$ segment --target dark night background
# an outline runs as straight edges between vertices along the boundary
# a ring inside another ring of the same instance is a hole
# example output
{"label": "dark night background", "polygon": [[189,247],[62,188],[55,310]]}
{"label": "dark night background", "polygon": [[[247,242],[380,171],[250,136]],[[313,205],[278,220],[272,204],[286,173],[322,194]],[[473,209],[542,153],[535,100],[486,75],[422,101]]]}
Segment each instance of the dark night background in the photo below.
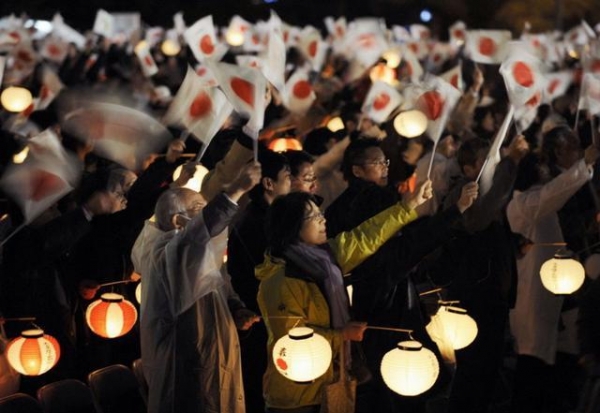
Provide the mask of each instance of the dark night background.
{"label": "dark night background", "polygon": [[592,24],[600,22],[600,0],[279,0],[273,3],[266,3],[261,0],[90,0],[85,1],[51,0],[0,0],[0,16],[25,12],[34,19],[50,19],[55,12],[59,11],[69,25],[82,31],[92,27],[96,10],[102,8],[109,12],[140,11],[144,22],[151,26],[158,25],[171,28],[173,24],[172,15],[183,10],[185,22],[189,25],[201,17],[212,13],[216,25],[225,26],[232,15],[237,14],[252,22],[258,19],[268,20],[270,7],[274,9],[288,24],[301,25],[311,24],[323,29],[322,19],[326,16],[345,16],[349,19],[362,16],[375,16],[384,17],[388,25],[395,24],[405,25],[418,22],[419,12],[426,7],[433,13],[433,20],[428,24],[438,38],[445,39],[447,27],[458,19],[462,20],[471,28],[508,28],[519,34],[526,20],[532,23],[532,31],[538,32],[555,28],[567,28],[584,18]]}

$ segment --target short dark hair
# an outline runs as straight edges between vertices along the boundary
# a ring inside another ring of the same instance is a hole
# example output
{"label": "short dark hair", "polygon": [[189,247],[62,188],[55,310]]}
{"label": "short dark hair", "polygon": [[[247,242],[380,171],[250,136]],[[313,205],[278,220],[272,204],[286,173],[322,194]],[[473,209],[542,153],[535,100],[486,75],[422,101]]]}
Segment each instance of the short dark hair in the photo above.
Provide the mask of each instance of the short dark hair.
{"label": "short dark hair", "polygon": [[558,126],[550,130],[543,136],[541,148],[542,161],[550,165],[556,164],[557,159],[556,156],[556,149],[564,145],[571,140],[579,142],[579,139],[575,132],[569,127],[564,125],[562,126]]}
{"label": "short dark hair", "polygon": [[282,257],[285,250],[291,245],[295,244],[299,241],[300,233],[303,224],[305,213],[309,206],[310,201],[316,202],[314,198],[311,194],[304,192],[293,192],[286,195],[277,197],[268,209],[266,221],[266,231],[268,243],[268,249],[271,255],[277,257]]}
{"label": "short dark hair", "polygon": [[292,176],[297,177],[299,173],[299,169],[302,164],[307,163],[312,164],[314,163],[314,159],[309,153],[302,150],[289,150],[283,153],[288,161],[290,169]]}
{"label": "short dark hair", "polygon": [[[289,164],[287,159],[283,154],[266,149],[264,149],[258,153],[258,160],[261,165],[262,174],[261,179],[267,177],[276,180],[280,171],[289,169]],[[264,188],[262,183],[258,183],[249,193],[249,197],[253,200],[258,200],[264,193]]]}
{"label": "short dark hair", "polygon": [[472,166],[476,166],[475,165],[481,154],[486,152],[489,148],[489,142],[483,139],[479,138],[472,138],[463,143],[460,147],[457,152],[457,161],[462,171],[466,165]]}
{"label": "short dark hair", "polygon": [[366,154],[367,149],[374,147],[380,148],[380,142],[374,138],[361,137],[351,142],[344,152],[341,168],[345,180],[350,181],[356,178],[351,170],[354,165],[360,165],[366,161]]}

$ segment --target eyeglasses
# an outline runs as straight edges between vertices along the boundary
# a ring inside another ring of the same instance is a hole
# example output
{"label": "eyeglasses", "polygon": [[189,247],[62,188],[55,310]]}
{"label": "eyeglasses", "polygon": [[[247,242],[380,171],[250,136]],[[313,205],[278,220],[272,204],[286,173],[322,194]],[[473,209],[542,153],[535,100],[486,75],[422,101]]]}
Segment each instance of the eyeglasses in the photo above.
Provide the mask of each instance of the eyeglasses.
{"label": "eyeglasses", "polygon": [[319,221],[325,219],[325,218],[324,214],[320,211],[314,213],[304,217],[304,220],[307,221]]}
{"label": "eyeglasses", "polygon": [[372,165],[385,167],[389,167],[390,163],[390,160],[388,159],[384,159],[386,160],[379,160],[367,162],[365,162],[361,165]]}

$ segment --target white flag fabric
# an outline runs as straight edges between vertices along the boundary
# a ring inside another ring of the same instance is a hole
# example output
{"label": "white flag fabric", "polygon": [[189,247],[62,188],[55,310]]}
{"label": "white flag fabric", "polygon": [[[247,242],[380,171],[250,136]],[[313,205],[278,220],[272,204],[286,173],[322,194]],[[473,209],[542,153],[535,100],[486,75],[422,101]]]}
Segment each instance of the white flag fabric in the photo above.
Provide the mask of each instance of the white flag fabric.
{"label": "white flag fabric", "polygon": [[402,102],[402,97],[398,91],[393,87],[385,82],[378,81],[373,83],[364,101],[362,108],[362,113],[372,120],[377,123],[382,123],[386,121],[389,116]]}
{"label": "white flag fabric", "polygon": [[212,15],[209,15],[197,21],[184,32],[184,37],[198,62],[202,62],[207,58],[215,60],[220,60],[227,51],[227,46],[217,42],[216,32],[213,23]]}
{"label": "white flag fabric", "polygon": [[544,75],[546,79],[546,86],[543,95],[543,103],[547,103],[549,104],[555,99],[559,97],[564,95],[572,83],[574,78],[573,72],[569,70],[564,71],[551,73],[547,73]]}
{"label": "white flag fabric", "polygon": [[250,68],[245,68],[235,65],[207,60],[205,63],[212,73],[214,77],[218,80],[219,86],[223,91],[237,112],[250,118],[247,125],[257,134],[262,128],[264,123],[266,79],[258,69]]}
{"label": "white flag fabric", "polygon": [[125,106],[111,103],[95,102],[87,100],[81,107],[66,114],[61,124],[62,128],[84,142],[93,142],[94,146],[93,151],[97,154],[118,163],[128,169],[137,170],[148,155],[164,149],[172,137],[164,126],[148,114]]}
{"label": "white flag fabric", "polygon": [[173,17],[174,28],[179,35],[183,35],[186,29],[186,25],[184,20],[183,17],[183,13],[181,12],[177,12]]}
{"label": "white flag fabric", "polygon": [[104,36],[106,38],[112,38],[115,33],[115,28],[116,24],[114,17],[109,13],[102,9],[99,9],[96,14],[96,16],[92,31],[97,34]]}
{"label": "white flag fabric", "polygon": [[503,142],[504,142],[514,115],[514,109],[513,105],[509,105],[509,109],[502,124],[497,132],[491,145],[484,165],[482,169],[479,183],[480,189],[480,196],[484,196],[489,190],[491,188],[496,167],[501,159],[501,154],[500,150]]}
{"label": "white flag fabric", "polygon": [[363,65],[368,67],[376,63],[383,53],[390,48],[382,29],[382,24],[381,20],[372,18],[362,18],[354,20],[348,28],[345,38],[345,48],[353,54],[353,58],[357,60]]}
{"label": "white flag fabric", "polygon": [[71,27],[65,24],[59,14],[56,14],[52,22],[53,26],[53,35],[54,35],[62,39],[66,42],[75,44],[78,49],[81,50],[85,48],[86,42],[86,38],[80,33]]}
{"label": "white flag fabric", "polygon": [[320,71],[325,60],[327,49],[327,44],[322,40],[321,35],[318,30],[311,26],[308,26],[301,32],[297,47],[305,58],[309,61],[313,70]]}
{"label": "white flag fabric", "polygon": [[233,108],[223,93],[218,88],[212,87],[207,87],[194,70],[188,67],[186,76],[163,119],[163,123],[170,125],[177,125],[184,126],[197,139],[203,143],[206,147],[231,113]]}
{"label": "white flag fabric", "polygon": [[395,25],[393,26],[392,27],[392,31],[393,37],[395,41],[401,43],[405,43],[412,40],[410,33],[406,28],[402,26]]}
{"label": "white flag fabric", "polygon": [[466,25],[463,21],[458,21],[449,27],[449,34],[450,42],[455,45],[460,46],[464,44],[466,40],[467,30]]}
{"label": "white flag fabric", "polygon": [[154,47],[162,41],[164,37],[165,31],[162,27],[153,27],[146,29],[144,40],[150,48]]}
{"label": "white flag fabric", "polygon": [[42,213],[74,188],[77,184],[80,174],[80,167],[76,158],[65,151],[62,147],[56,135],[51,130],[47,130],[30,139],[28,145],[30,149],[27,158],[23,163],[9,166],[3,175],[0,184],[2,188],[20,207],[25,219],[25,223],[30,223]]}
{"label": "white flag fabric", "polygon": [[[243,67],[249,67],[263,70],[263,59],[255,55],[249,54],[241,54],[235,56],[236,64]],[[264,69],[263,72],[264,74]]]}
{"label": "white flag fabric", "polygon": [[515,44],[511,49],[510,55],[502,64],[500,68],[500,73],[503,77],[511,104],[517,108],[527,104],[532,104],[531,99],[538,96],[539,100],[537,104],[541,104],[541,94],[546,85],[546,81],[541,69],[541,62],[535,57],[527,52],[525,47],[520,44]]}
{"label": "white flag fabric", "polygon": [[42,57],[48,60],[59,64],[63,62],[68,52],[68,44],[59,38],[55,36],[49,36],[44,39],[43,43],[39,52]]}
{"label": "white flag fabric", "polygon": [[211,69],[210,71],[206,65],[199,64],[195,66],[195,70],[196,74],[202,82],[203,86],[210,87],[214,87],[219,85],[217,78],[213,75]]}
{"label": "white flag fabric", "polygon": [[578,110],[587,110],[592,115],[598,115],[600,112],[600,74],[590,73],[585,73],[583,77],[581,89],[581,93],[578,106]]}
{"label": "white flag fabric", "polygon": [[0,87],[2,84],[3,78],[6,65],[6,57],[0,55]]}
{"label": "white flag fabric", "polygon": [[425,114],[428,119],[427,133],[430,138],[436,145],[442,134],[448,119],[452,111],[456,105],[462,94],[460,91],[439,77],[430,75],[425,80],[422,87],[423,91],[414,102],[413,106]]}
{"label": "white flag fabric", "polygon": [[316,97],[313,87],[309,80],[308,71],[304,69],[298,69],[289,78],[286,84],[285,91],[282,96],[284,104],[289,111],[295,114],[305,114],[311,106]]}
{"label": "white flag fabric", "polygon": [[269,21],[269,30],[268,43],[266,53],[262,56],[263,60],[262,72],[269,82],[280,92],[284,91],[285,81],[286,49],[282,33],[282,24],[280,19],[275,12],[271,11],[271,17]]}
{"label": "white flag fabric", "polygon": [[474,62],[485,64],[501,64],[505,58],[507,53],[506,44],[511,40],[512,36],[511,31],[487,30],[469,30],[466,37],[465,52]]}
{"label": "white flag fabric", "polygon": [[343,46],[344,39],[347,31],[347,23],[346,18],[342,16],[336,20],[331,17],[327,17],[324,19],[325,25],[332,40],[334,49],[334,50],[339,51]]}
{"label": "white flag fabric", "polygon": [[39,95],[35,106],[35,110],[42,110],[47,108],[52,102],[64,87],[64,86],[57,74],[54,70],[47,66],[43,66],[41,73],[41,86]]}
{"label": "white flag fabric", "polygon": [[412,50],[408,46],[403,46],[402,51],[402,66],[401,70],[404,75],[408,76],[413,84],[419,84],[424,73],[424,71],[419,61]]}
{"label": "white flag fabric", "polygon": [[421,24],[413,24],[409,26],[409,30],[412,38],[418,41],[428,41],[431,37],[431,32],[429,28],[428,27]]}
{"label": "white flag fabric", "polygon": [[143,73],[146,77],[150,77],[158,73],[158,68],[154,59],[151,54],[149,44],[142,42],[135,47],[135,53],[139,61]]}
{"label": "white flag fabric", "polygon": [[459,64],[446,72],[442,73],[440,77],[460,91],[464,91],[464,84],[462,76],[462,65],[460,62]]}
{"label": "white flag fabric", "polygon": [[528,104],[515,109],[514,116],[515,126],[518,133],[523,133],[521,132],[526,131],[536,118],[538,110],[534,101],[532,104]]}

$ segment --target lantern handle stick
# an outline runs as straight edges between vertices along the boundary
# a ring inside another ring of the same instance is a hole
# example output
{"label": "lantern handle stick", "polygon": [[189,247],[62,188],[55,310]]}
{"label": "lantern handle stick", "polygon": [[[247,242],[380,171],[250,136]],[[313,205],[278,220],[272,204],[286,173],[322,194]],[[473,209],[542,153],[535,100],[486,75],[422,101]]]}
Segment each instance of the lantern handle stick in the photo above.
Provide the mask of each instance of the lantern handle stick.
{"label": "lantern handle stick", "polygon": [[534,243],[533,246],[546,247],[558,247],[565,246],[568,244],[565,242],[557,242],[553,243]]}
{"label": "lantern handle stick", "polygon": [[19,321],[23,321],[32,322],[36,320],[36,318],[34,317],[18,317],[4,318],[0,317],[0,322],[6,322]]}
{"label": "lantern handle stick", "polygon": [[578,255],[584,252],[589,251],[595,247],[600,246],[600,242],[597,242],[593,244],[586,247],[579,251],[575,252],[575,255]]}
{"label": "lantern handle stick", "polygon": [[26,225],[26,223],[23,223],[20,225],[13,231],[4,239],[0,242],[0,247],[4,246],[11,238],[23,229]]}
{"label": "lantern handle stick", "polygon": [[427,174],[427,179],[430,179],[431,171],[432,171],[433,163],[435,155],[436,149],[437,149],[438,141],[435,141],[432,149],[430,162],[429,163]]}
{"label": "lantern handle stick", "polygon": [[258,139],[253,139],[253,154],[254,162],[258,162]]}
{"label": "lantern handle stick", "polygon": [[461,302],[458,300],[452,300],[450,301],[440,300],[439,299],[438,304],[443,305],[447,305],[458,304]]}
{"label": "lantern handle stick", "polygon": [[420,293],[419,294],[420,298],[421,297],[432,294],[438,293],[442,291],[442,288],[437,288],[430,290]]}
{"label": "lantern handle stick", "polygon": [[116,285],[132,283],[133,282],[137,282],[133,280],[123,280],[121,281],[112,282],[100,284],[99,283],[98,288],[99,288]]}
{"label": "lantern handle stick", "polygon": [[204,143],[202,143],[202,146],[196,158],[195,159],[195,163],[200,164],[200,161],[203,156],[208,148],[208,145]]}
{"label": "lantern handle stick", "polygon": [[366,328],[368,329],[385,331],[389,331],[406,333],[410,335],[413,331],[414,330],[398,328],[384,327],[367,325]]}

